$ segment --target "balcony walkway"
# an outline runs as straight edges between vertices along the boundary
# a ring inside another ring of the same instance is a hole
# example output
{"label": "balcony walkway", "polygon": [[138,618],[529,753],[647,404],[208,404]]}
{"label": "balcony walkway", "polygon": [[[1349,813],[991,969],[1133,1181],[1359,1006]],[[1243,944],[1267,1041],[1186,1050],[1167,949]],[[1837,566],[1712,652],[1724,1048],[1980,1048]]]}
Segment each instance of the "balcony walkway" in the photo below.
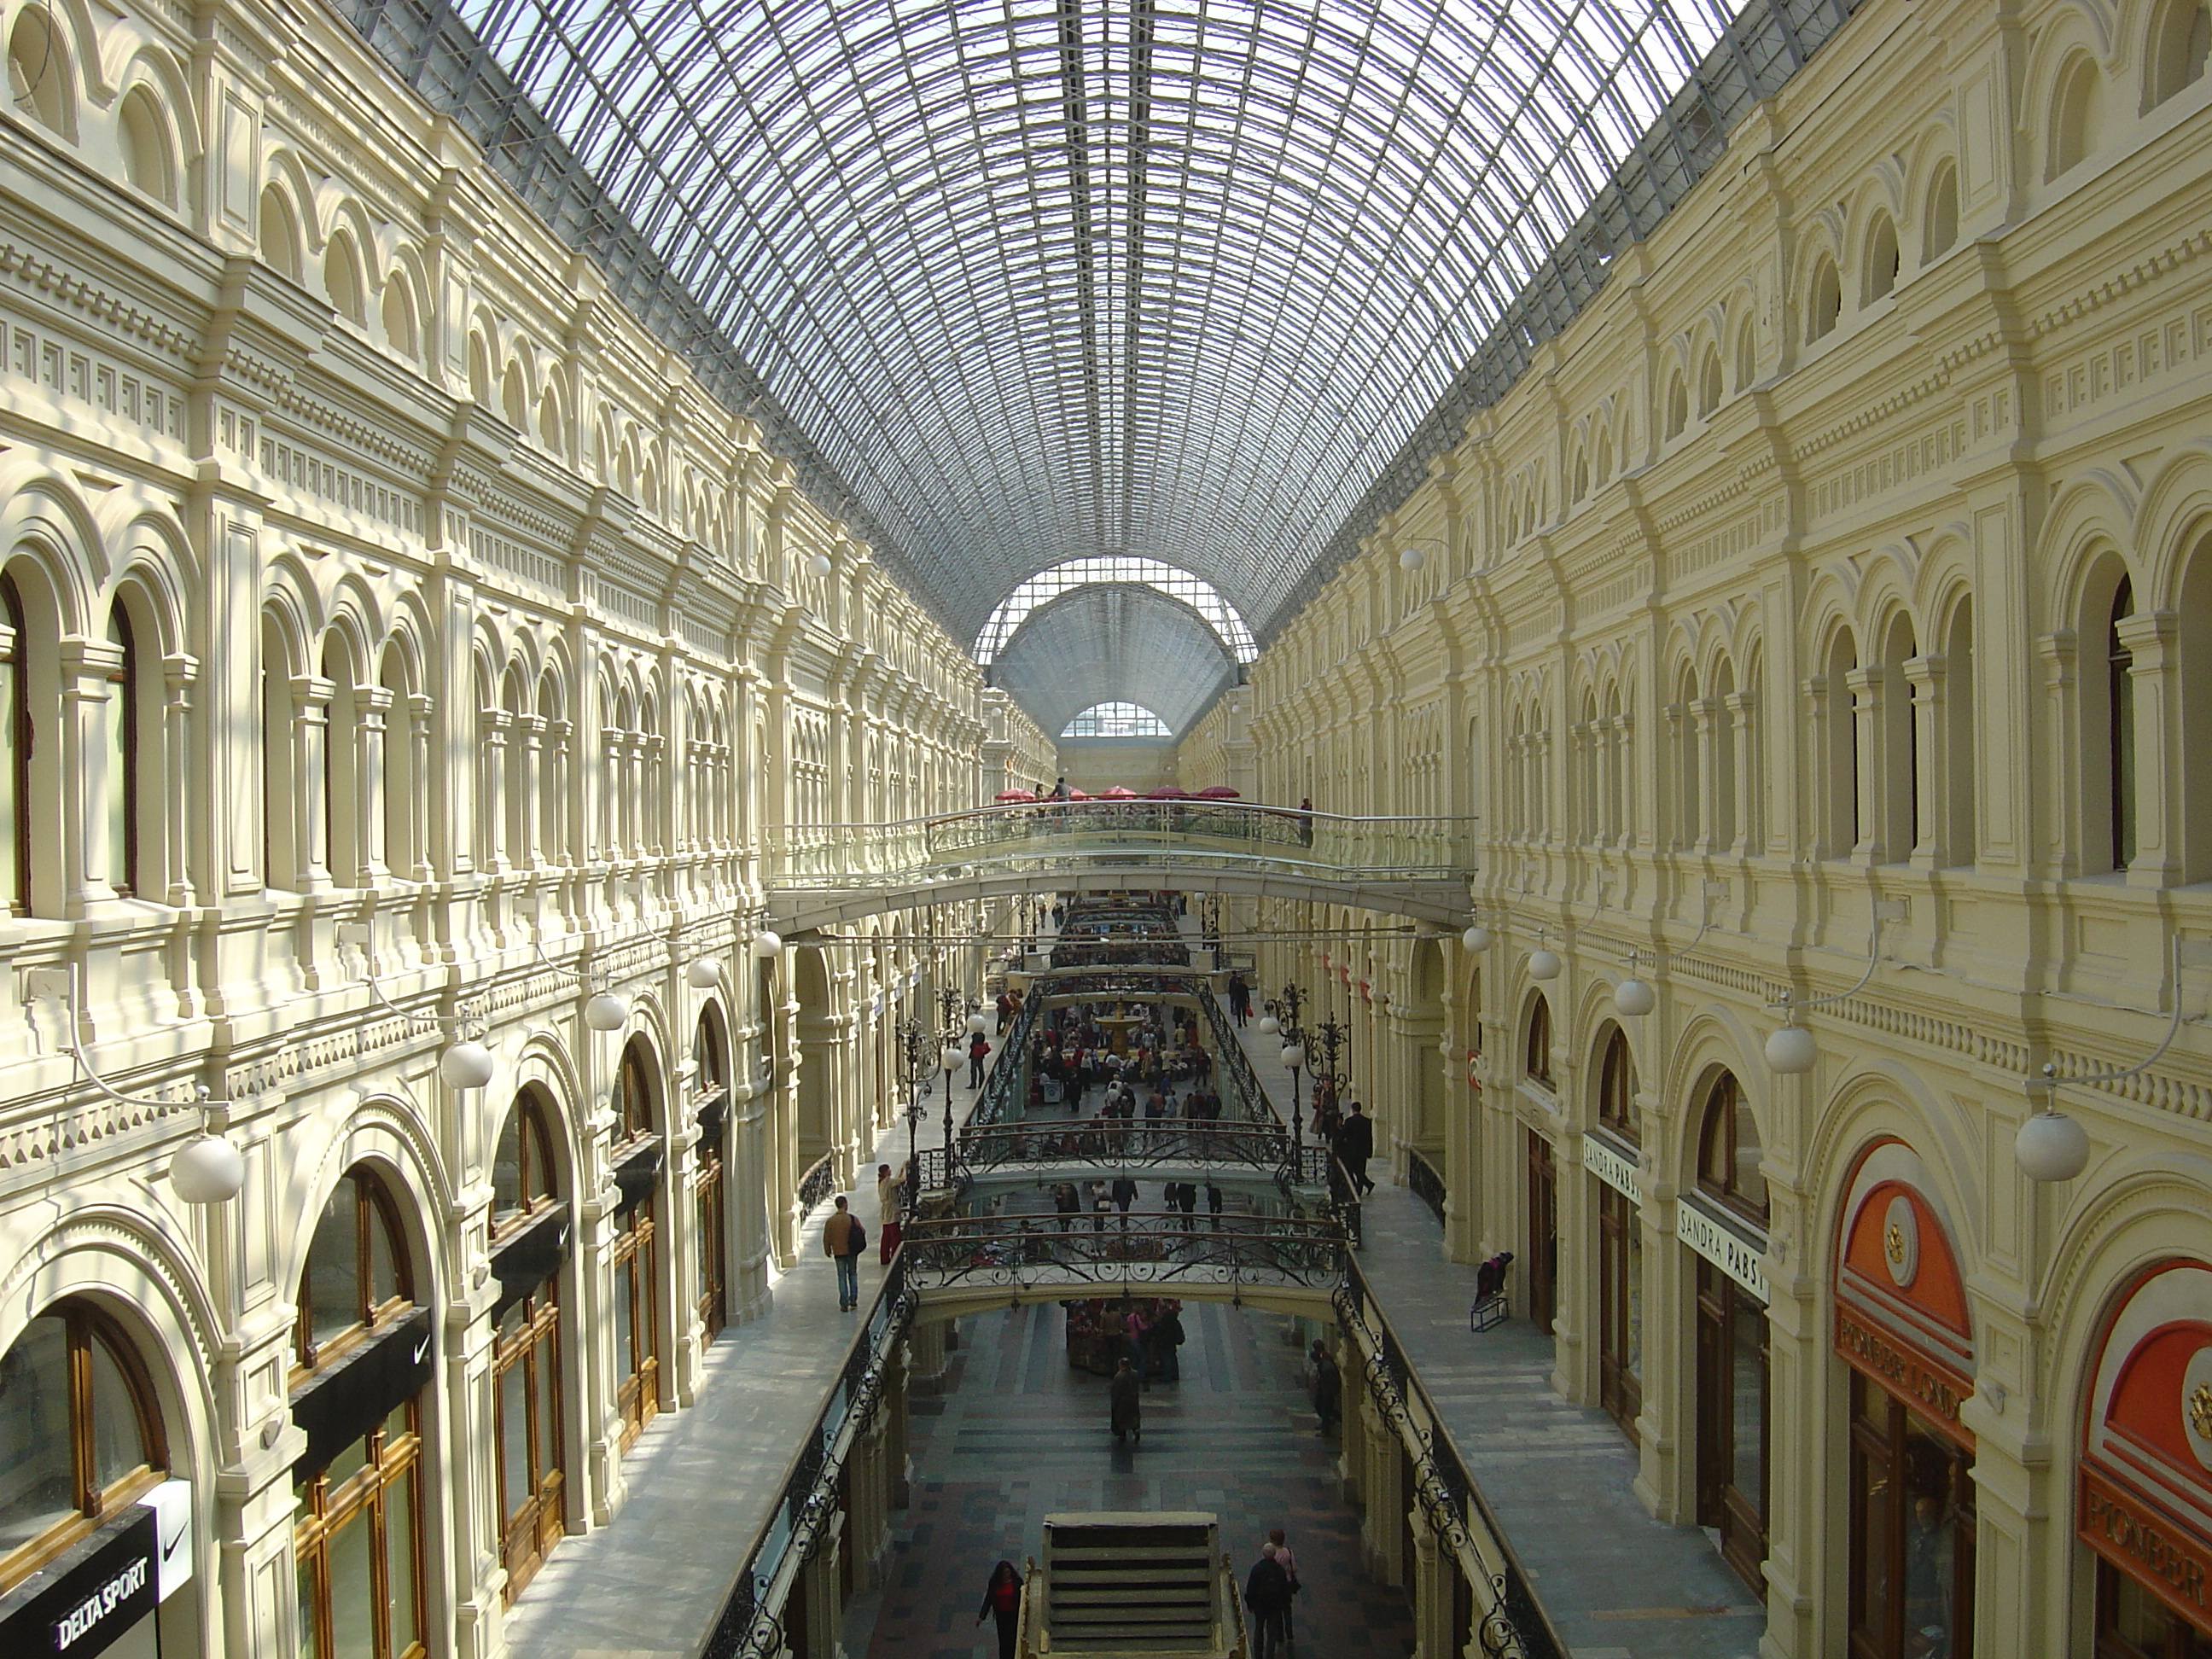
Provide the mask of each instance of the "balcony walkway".
{"label": "balcony walkway", "polygon": [[[1378,1187],[1364,1206],[1360,1267],[1548,1613],[1575,1659],[1754,1659],[1765,1626],[1765,1605],[1723,1563],[1702,1530],[1655,1522],[1632,1492],[1638,1458],[1616,1425],[1601,1411],[1566,1401],[1551,1388],[1552,1339],[1520,1317],[1477,1336],[1467,1328],[1475,1269],[1443,1259],[1437,1220],[1410,1188],[1389,1183],[1383,1157],[1370,1165]],[[1280,1042],[1249,1026],[1240,1035],[1270,1099],[1287,1102],[1291,1078],[1278,1060]]]}

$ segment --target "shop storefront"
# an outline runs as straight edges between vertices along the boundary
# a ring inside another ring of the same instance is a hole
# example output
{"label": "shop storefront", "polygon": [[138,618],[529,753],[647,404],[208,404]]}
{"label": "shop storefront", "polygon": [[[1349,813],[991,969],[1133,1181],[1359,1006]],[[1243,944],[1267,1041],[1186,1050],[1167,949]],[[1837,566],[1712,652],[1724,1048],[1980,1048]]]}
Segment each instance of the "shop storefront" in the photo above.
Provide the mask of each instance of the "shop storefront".
{"label": "shop storefront", "polygon": [[1844,1228],[1835,1267],[1835,1349],[1850,1371],[1848,1626],[1853,1659],[1965,1659],[1972,1653],[1975,1521],[1972,1434],[1960,1422],[1960,1406],[1974,1391],[1974,1354],[1963,1279],[1948,1224],[1919,1157],[1900,1141],[1880,1142],[1862,1158],[1845,1196]]}
{"label": "shop storefront", "polygon": [[2124,1291],[2093,1354],[2076,1482],[2075,1530],[2095,1558],[2095,1659],[2212,1659],[2212,1267],[2184,1260],[2152,1267]]}
{"label": "shop storefront", "polygon": [[568,1207],[559,1193],[548,1104],[532,1088],[518,1096],[494,1157],[490,1266],[500,1291],[490,1314],[494,1326],[494,1417],[497,1443],[502,1559],[508,1576],[504,1595],[511,1602],[565,1533],[565,1434],[561,1282],[572,1234]]}
{"label": "shop storefront", "polygon": [[1583,1161],[1595,1184],[1597,1227],[1599,1403],[1634,1442],[1642,1404],[1642,1367],[1644,1260],[1638,1127],[1635,1113],[1633,1067],[1625,1036],[1614,1027],[1607,1038],[1601,1068],[1597,1125],[1583,1137]]}
{"label": "shop storefront", "polygon": [[1727,1564],[1753,1589],[1763,1588],[1770,1455],[1769,1405],[1771,1365],[1766,1310],[1771,1297],[1762,1263],[1766,1251],[1767,1192],[1759,1168],[1763,1147],[1748,1102],[1734,1075],[1723,1071],[1706,1088],[1700,1121],[1695,1187],[1676,1199],[1675,1232],[1694,1260],[1697,1515],[1699,1523],[1717,1532]]}

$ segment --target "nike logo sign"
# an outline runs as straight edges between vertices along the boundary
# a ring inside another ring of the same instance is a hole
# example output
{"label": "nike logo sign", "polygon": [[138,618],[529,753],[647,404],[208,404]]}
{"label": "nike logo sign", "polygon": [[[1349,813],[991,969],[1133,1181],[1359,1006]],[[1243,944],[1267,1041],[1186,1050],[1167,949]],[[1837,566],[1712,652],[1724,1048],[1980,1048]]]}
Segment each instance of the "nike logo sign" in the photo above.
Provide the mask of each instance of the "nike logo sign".
{"label": "nike logo sign", "polygon": [[188,1522],[185,1525],[180,1526],[173,1537],[164,1543],[162,1550],[162,1559],[166,1561],[171,1558],[183,1540],[189,1526]]}
{"label": "nike logo sign", "polygon": [[427,1335],[413,1350],[411,1363],[419,1364],[422,1359],[431,1340]]}

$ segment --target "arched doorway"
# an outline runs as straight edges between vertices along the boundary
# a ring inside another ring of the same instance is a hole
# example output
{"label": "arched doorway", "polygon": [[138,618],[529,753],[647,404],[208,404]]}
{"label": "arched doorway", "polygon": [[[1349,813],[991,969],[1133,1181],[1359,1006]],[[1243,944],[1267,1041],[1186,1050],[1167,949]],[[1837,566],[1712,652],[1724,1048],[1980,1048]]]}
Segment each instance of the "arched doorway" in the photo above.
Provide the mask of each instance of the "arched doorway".
{"label": "arched doorway", "polygon": [[1748,1100],[1734,1074],[1723,1069],[1707,1085],[1702,1099],[1694,1186],[1678,1201],[1678,1231],[1695,1255],[1697,1521],[1718,1532],[1723,1559],[1755,1589],[1764,1588],[1768,1479],[1770,1358],[1766,1311],[1768,1291],[1759,1262],[1765,1253],[1768,1206],[1765,1181],[1759,1168],[1763,1147]]}
{"label": "arched doorway", "polygon": [[728,1051],[720,1012],[711,1003],[701,1014],[693,1036],[693,1106],[697,1130],[694,1182],[697,1229],[697,1279],[695,1289],[695,1310],[706,1341],[711,1343],[727,1323],[728,1212],[724,1145],[729,1104]]}
{"label": "arched doorway", "polygon": [[571,1233],[570,1208],[562,1197],[550,1103],[534,1085],[517,1096],[497,1142],[493,1164],[489,1231],[492,1271],[501,1287],[490,1315],[494,1324],[494,1411],[503,1561],[507,1571],[507,1600],[517,1597],[565,1531],[566,1417],[563,1408],[562,1276]]}
{"label": "arched doorway", "polygon": [[422,1443],[424,1395],[434,1372],[434,1331],[391,1189],[374,1169],[358,1164],[339,1178],[315,1223],[299,1291],[289,1406],[307,1443],[294,1470],[299,1516],[295,1531],[300,1659],[413,1659],[428,1651]]}
{"label": "arched doorway", "polygon": [[1637,1111],[1634,1065],[1624,1032],[1608,1023],[1601,1051],[1595,1127],[1584,1136],[1584,1163],[1597,1187],[1598,1357],[1600,1404],[1633,1441],[1642,1404],[1644,1261],[1640,1170],[1641,1127]]}
{"label": "arched doorway", "polygon": [[660,1337],[658,1294],[659,1220],[657,1201],[663,1155],[656,1106],[655,1067],[645,1038],[634,1036],[624,1048],[617,1075],[613,1107],[616,1120],[612,1155],[618,1201],[611,1257],[616,1393],[623,1423],[621,1446],[624,1452],[659,1409]]}

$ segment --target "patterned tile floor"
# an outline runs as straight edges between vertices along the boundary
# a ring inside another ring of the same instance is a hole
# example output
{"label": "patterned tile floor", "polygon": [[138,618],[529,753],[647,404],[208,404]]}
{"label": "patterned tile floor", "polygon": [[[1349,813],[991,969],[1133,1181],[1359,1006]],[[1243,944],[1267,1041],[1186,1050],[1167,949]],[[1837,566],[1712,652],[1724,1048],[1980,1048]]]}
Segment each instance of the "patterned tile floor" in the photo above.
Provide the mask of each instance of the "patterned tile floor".
{"label": "patterned tile floor", "polygon": [[1153,1383],[1145,1399],[1142,1447],[1117,1448],[1107,1429],[1106,1380],[1068,1366],[1061,1310],[1052,1304],[966,1320],[945,1395],[916,1399],[911,1439],[912,1506],[899,1515],[882,1592],[854,1607],[847,1648],[875,1659],[981,1659],[997,1651],[988,1627],[975,1624],[984,1582],[994,1562],[1040,1553],[1043,1515],[1060,1510],[1194,1510],[1215,1512],[1241,1577],[1272,1526],[1286,1529],[1306,1584],[1295,1612],[1299,1659],[1384,1659],[1412,1651],[1413,1622],[1403,1594],[1358,1571],[1357,1517],[1336,1498],[1335,1442],[1317,1437],[1284,1317],[1194,1302],[1186,1305],[1181,1381]]}

